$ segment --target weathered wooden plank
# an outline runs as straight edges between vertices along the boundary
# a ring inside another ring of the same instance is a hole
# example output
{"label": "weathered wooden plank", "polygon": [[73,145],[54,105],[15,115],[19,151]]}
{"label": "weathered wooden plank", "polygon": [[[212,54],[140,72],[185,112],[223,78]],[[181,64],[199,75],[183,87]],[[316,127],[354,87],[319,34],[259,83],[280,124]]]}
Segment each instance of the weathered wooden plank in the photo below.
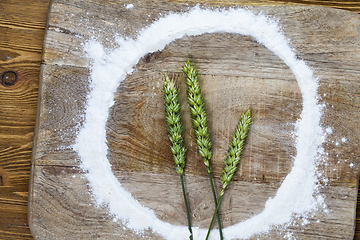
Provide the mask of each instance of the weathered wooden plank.
{"label": "weathered wooden plank", "polygon": [[[177,224],[183,224],[184,209],[180,208],[181,204],[180,192],[173,189],[179,186],[170,160],[170,154],[167,150],[160,92],[163,72],[171,74],[179,81],[181,102],[185,103],[184,77],[180,73],[181,65],[188,56],[199,69],[206,104],[209,109],[210,127],[214,145],[213,172],[218,177],[230,135],[240,113],[251,104],[254,115],[254,122],[249,138],[249,147],[245,150],[242,165],[228,191],[228,196],[222,207],[225,227],[260,211],[268,197],[274,195],[277,188],[291,168],[291,157],[294,153],[293,141],[289,137],[301,110],[301,95],[291,71],[272,53],[249,37],[226,34],[206,34],[198,37],[185,37],[172,43],[163,50],[144,57],[136,66],[137,70],[119,86],[107,125],[107,136],[110,160],[116,175],[124,186],[144,205],[153,209],[161,219]],[[45,43],[38,126],[34,152],[32,186],[30,194],[30,220],[34,235],[41,239],[53,239],[62,234],[69,238],[137,238],[128,230],[117,227],[106,213],[106,209],[96,209],[92,205],[85,180],[80,177],[76,153],[70,148],[75,138],[78,123],[83,121],[84,105],[89,85],[87,68],[89,61],[78,44],[102,30],[101,40],[108,39],[107,46],[113,47],[113,33],[119,31],[121,35],[133,37],[136,32],[154,20],[158,13],[177,12],[187,8],[185,4],[174,2],[163,3],[139,2],[132,12],[126,11],[123,2],[102,3],[83,1],[64,2],[59,0],[53,2]],[[350,163],[356,163],[359,156],[359,149],[356,143],[359,132],[358,69],[356,64],[359,58],[359,16],[351,13],[322,8],[261,6],[252,10],[265,12],[271,16],[275,15],[298,55],[310,65],[320,80],[319,95],[327,106],[322,123],[334,129],[334,133],[327,141],[324,150],[330,154],[326,163],[320,166],[330,183],[320,190],[326,197],[330,213],[318,212],[309,220],[313,223],[302,228],[295,227],[290,230],[300,239],[312,239],[316,236],[323,239],[352,238],[358,179],[358,166],[351,167]],[[189,147],[188,158],[193,159],[187,166],[187,184],[196,194],[190,200],[194,217],[194,226],[204,227],[209,220],[212,205],[198,196],[208,196],[203,165],[196,154],[195,145]],[[191,134],[190,123],[185,117],[185,144],[191,145]],[[149,194],[149,187],[163,189],[161,197]],[[337,148],[340,137],[347,137],[347,145]],[[251,189],[254,201],[248,201],[249,194],[238,195]],[[46,209],[55,209],[56,220]],[[276,230],[263,237],[278,236]],[[143,236],[150,238],[155,236],[146,232]],[[184,115],[188,114],[187,109],[183,108]],[[236,201],[244,203],[240,208]],[[226,2],[221,4],[229,5],[234,3]],[[317,219],[321,219],[321,223],[316,224]]]}
{"label": "weathered wooden plank", "polygon": [[0,77],[9,70],[16,75],[16,82],[12,85],[4,85],[0,79],[0,214],[0,239],[33,239],[28,226],[27,215],[27,200],[33,137],[36,115],[38,84],[40,69],[42,45],[45,29],[46,17],[49,4],[49,0],[35,0],[29,4],[22,1],[12,0],[14,1],[0,1]]}

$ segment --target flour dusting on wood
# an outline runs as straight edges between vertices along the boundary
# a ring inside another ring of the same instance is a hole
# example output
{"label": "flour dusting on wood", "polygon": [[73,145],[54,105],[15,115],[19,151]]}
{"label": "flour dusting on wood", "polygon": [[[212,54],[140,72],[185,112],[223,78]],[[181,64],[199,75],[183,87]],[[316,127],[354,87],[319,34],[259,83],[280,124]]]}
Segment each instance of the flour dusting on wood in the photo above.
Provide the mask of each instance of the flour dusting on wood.
{"label": "flour dusting on wood", "polygon": [[[311,70],[303,61],[298,59],[284,35],[280,32],[278,24],[263,15],[255,15],[251,11],[242,9],[216,10],[207,10],[195,8],[188,12],[181,14],[170,14],[158,20],[140,32],[135,40],[118,38],[119,48],[108,52],[99,42],[91,41],[86,44],[85,50],[92,60],[91,73],[91,90],[88,96],[85,121],[77,136],[76,144],[72,147],[78,152],[82,162],[82,168],[88,172],[86,176],[98,205],[107,205],[114,218],[123,221],[127,227],[140,232],[149,228],[169,240],[188,239],[188,231],[186,226],[176,226],[158,219],[152,210],[144,207],[123,188],[113,173],[107,155],[106,132],[105,128],[110,108],[114,103],[114,95],[119,84],[132,72],[134,67],[142,57],[149,53],[164,49],[169,43],[185,36],[195,36],[207,33],[225,32],[252,36],[260,43],[278,56],[292,71],[298,83],[303,98],[301,115],[297,122],[294,134],[296,138],[296,154],[291,171],[283,181],[274,198],[269,198],[262,212],[242,222],[237,223],[224,229],[225,239],[244,238],[268,231],[275,226],[290,224],[295,217],[303,219],[303,224],[307,224],[306,215],[316,210],[320,207],[325,207],[323,197],[318,194],[318,182],[322,175],[317,172],[316,162],[323,158],[324,152],[322,146],[326,137],[325,132],[320,126],[322,107],[319,102],[317,93],[318,83]],[[204,238],[207,230],[194,228],[194,239]],[[211,239],[218,239],[218,230],[212,230]],[[327,128],[326,133],[331,134],[333,129]],[[107,84],[102,83],[107,78]],[[291,238],[291,232],[286,237]],[[345,137],[341,142],[346,143]]]}

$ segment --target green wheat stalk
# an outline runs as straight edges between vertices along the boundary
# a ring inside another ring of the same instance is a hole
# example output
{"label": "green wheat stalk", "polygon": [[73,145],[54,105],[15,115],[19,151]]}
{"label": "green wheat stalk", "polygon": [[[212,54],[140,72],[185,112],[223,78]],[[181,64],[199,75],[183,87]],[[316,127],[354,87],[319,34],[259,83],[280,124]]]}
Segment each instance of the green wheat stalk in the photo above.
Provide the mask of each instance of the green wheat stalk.
{"label": "green wheat stalk", "polygon": [[240,119],[229,145],[229,149],[227,153],[227,157],[225,159],[221,177],[222,187],[215,211],[210,225],[207,233],[206,240],[208,239],[216,214],[220,205],[220,202],[226,188],[230,182],[234,175],[237,169],[238,164],[240,163],[241,157],[242,152],[246,137],[252,121],[250,108],[246,113],[241,115]]}
{"label": "green wheat stalk", "polygon": [[[215,208],[218,204],[215,191],[210,169],[209,160],[211,159],[212,153],[211,148],[212,144],[209,135],[207,123],[208,121],[207,115],[205,110],[199,82],[198,77],[197,70],[191,66],[191,65],[188,59],[182,69],[186,76],[187,92],[187,97],[190,110],[195,137],[196,142],[198,146],[198,152],[202,157],[205,165],[207,169],[209,178],[211,185],[215,206]],[[221,225],[220,216],[216,211],[217,215],[220,237],[221,240],[223,239],[222,229]]]}
{"label": "green wheat stalk", "polygon": [[188,227],[190,234],[189,239],[193,240],[193,235],[192,230],[189,210],[185,190],[183,176],[183,172],[185,165],[185,157],[186,149],[182,146],[183,140],[182,135],[183,128],[181,122],[180,109],[180,105],[178,101],[178,94],[174,82],[170,80],[167,76],[164,76],[165,80],[164,82],[163,91],[165,103],[164,102],[165,110],[165,116],[166,124],[168,131],[168,136],[172,144],[170,148],[173,154],[173,158],[176,172],[180,174],[183,195],[186,208],[188,223]]}

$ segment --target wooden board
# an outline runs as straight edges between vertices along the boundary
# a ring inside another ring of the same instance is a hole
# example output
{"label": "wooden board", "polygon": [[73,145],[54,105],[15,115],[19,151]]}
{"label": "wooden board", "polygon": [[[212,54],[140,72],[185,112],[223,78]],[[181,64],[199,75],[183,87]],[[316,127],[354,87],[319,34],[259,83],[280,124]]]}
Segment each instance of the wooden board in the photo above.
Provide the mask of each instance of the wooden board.
{"label": "wooden board", "polygon": [[[211,162],[216,184],[219,188],[219,176],[228,142],[240,114],[251,104],[254,121],[240,168],[225,195],[221,209],[224,227],[229,226],[261,212],[267,199],[274,196],[284,177],[290,172],[295,151],[291,135],[302,108],[300,91],[292,72],[279,58],[251,37],[224,33],[217,33],[191,37],[185,37],[171,43],[163,50],[143,57],[136,66],[136,71],[125,79],[117,91],[107,124],[108,156],[115,174],[124,187],[142,204],[153,209],[160,219],[175,224],[186,224],[178,177],[173,169],[163,117],[161,89],[163,73],[168,73],[179,82],[185,81],[180,69],[187,57],[197,66],[201,79],[205,102],[210,120],[209,125],[212,138],[214,155]],[[90,64],[81,47],[85,41],[96,35],[108,48],[116,48],[114,33],[127,37],[136,37],[136,33],[160,17],[170,12],[182,12],[195,3],[168,1],[161,2],[143,1],[135,2],[133,9],[126,9],[126,1],[66,1],[56,0],[51,4],[45,38],[39,97],[38,114],[33,153],[29,198],[29,223],[35,239],[136,239],[141,237],[113,222],[106,208],[95,208],[84,174],[79,167],[79,157],[71,147],[84,120],[84,112],[89,85]],[[275,229],[266,234],[254,238],[281,238],[288,233],[299,239],[353,239],[360,150],[358,143],[359,130],[360,44],[360,16],[344,11],[318,7],[268,6],[254,6],[251,11],[264,13],[277,19],[284,33],[291,41],[297,55],[311,66],[319,80],[319,95],[326,106],[321,123],[334,131],[326,140],[324,148],[328,155],[327,162],[319,164],[319,169],[330,181],[319,190],[325,197],[329,212],[319,211],[310,217],[310,224],[303,226],[299,224],[284,230]],[[207,228],[213,208],[206,172],[193,144],[190,121],[184,118],[185,143],[188,147],[186,174],[186,180],[194,226]],[[185,105],[185,86],[180,84],[180,101]],[[146,231],[142,237],[149,239],[160,239],[153,233]],[[234,6],[234,2],[221,2],[224,7]],[[212,7],[218,4],[209,2],[203,5]],[[346,144],[341,142],[341,138],[347,138]],[[187,108],[183,108],[184,115],[188,114]]]}
{"label": "wooden board", "polygon": [[[0,20],[0,142],[0,239],[32,239],[27,219],[28,186],[30,174],[30,164],[36,114],[41,56],[47,13],[50,0],[33,0],[30,4],[15,0],[1,0],[0,5],[1,12]],[[7,81],[4,74],[8,76]]]}

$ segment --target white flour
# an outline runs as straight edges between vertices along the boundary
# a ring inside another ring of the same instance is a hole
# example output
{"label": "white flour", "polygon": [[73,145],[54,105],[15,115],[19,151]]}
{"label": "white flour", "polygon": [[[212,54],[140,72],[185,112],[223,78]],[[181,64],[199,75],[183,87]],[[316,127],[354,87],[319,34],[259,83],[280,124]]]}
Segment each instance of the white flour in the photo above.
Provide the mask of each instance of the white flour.
{"label": "white flour", "polygon": [[[88,171],[87,178],[98,205],[105,204],[109,207],[110,214],[125,222],[128,228],[139,231],[149,228],[170,240],[188,239],[188,231],[187,226],[176,226],[159,220],[152,210],[144,207],[132,197],[130,193],[123,189],[112,172],[107,156],[106,132],[105,128],[110,108],[114,102],[114,95],[118,86],[125,77],[132,72],[139,59],[148,53],[164,49],[167,44],[186,35],[193,36],[206,33],[223,32],[250,35],[274,53],[287,64],[295,76],[302,94],[303,106],[301,116],[296,125],[296,147],[297,151],[292,170],[287,176],[273,199],[268,199],[265,207],[261,213],[251,218],[228,227],[224,229],[224,235],[226,239],[240,238],[247,238],[255,234],[268,231],[272,226],[289,223],[294,215],[303,214],[316,209],[317,204],[322,204],[323,198],[316,196],[316,172],[315,159],[322,151],[321,146],[325,139],[323,131],[320,126],[321,108],[318,103],[317,94],[318,83],[314,78],[311,70],[303,61],[298,59],[290,47],[284,35],[280,33],[278,25],[262,15],[254,15],[250,10],[236,9],[220,11],[202,10],[194,7],[190,12],[182,14],[171,14],[155,22],[140,32],[136,40],[119,40],[120,47],[107,53],[100,43],[92,41],[86,45],[85,50],[92,60],[92,66],[91,79],[92,89],[88,96],[85,122],[77,137],[74,147],[81,158],[83,169]],[[200,229],[194,228],[194,239],[205,239],[206,229]],[[218,230],[212,230],[211,239],[218,239]],[[105,78],[108,84],[102,84]]]}

